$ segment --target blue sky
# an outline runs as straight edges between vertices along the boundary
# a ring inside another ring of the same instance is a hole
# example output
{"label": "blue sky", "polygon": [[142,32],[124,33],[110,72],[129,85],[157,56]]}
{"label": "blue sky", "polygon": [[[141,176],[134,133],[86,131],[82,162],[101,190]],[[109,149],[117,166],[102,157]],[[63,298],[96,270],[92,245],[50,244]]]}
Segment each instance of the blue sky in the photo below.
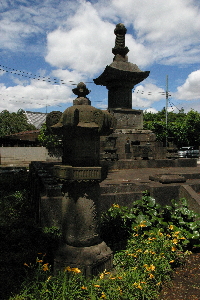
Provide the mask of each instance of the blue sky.
{"label": "blue sky", "polygon": [[81,81],[86,82],[88,89],[92,90],[88,96],[94,106],[103,109],[107,109],[107,88],[100,86],[96,86],[93,82],[104,70],[106,66],[112,63],[113,58],[112,49],[115,43],[114,27],[118,23],[124,23],[127,29],[126,40],[126,45],[129,49],[128,58],[130,62],[136,64],[143,71],[150,71],[149,77],[134,88],[132,108],[156,112],[162,109],[165,105],[166,76],[168,75],[168,86],[170,94],[168,109],[177,112],[183,107],[186,112],[192,109],[199,111],[200,87],[200,0],[95,0],[91,1],[79,0],[32,0],[0,0],[0,8],[1,13],[0,28],[0,110],[16,111],[20,109],[43,112],[55,110],[63,111],[70,106],[76,97],[72,92],[72,88]]}

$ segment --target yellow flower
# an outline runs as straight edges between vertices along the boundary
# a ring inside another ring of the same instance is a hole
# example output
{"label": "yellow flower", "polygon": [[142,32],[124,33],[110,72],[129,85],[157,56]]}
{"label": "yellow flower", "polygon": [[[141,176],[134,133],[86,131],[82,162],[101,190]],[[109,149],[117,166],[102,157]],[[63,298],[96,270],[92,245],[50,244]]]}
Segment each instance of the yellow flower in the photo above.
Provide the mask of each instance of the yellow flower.
{"label": "yellow flower", "polygon": [[171,231],[172,229],[173,231],[174,227],[173,225],[169,225],[168,227]]}
{"label": "yellow flower", "polygon": [[168,263],[173,263],[175,261],[173,260],[172,260]]}
{"label": "yellow flower", "polygon": [[71,268],[72,267],[68,266],[64,269],[64,272],[69,271],[67,272],[71,272]]}
{"label": "yellow flower", "polygon": [[146,263],[144,266],[145,267],[147,271],[155,271],[155,267],[152,263],[149,267]]}
{"label": "yellow flower", "polygon": [[42,260],[37,259],[38,264],[39,263],[42,263],[44,261]]}
{"label": "yellow flower", "polygon": [[106,270],[104,271],[105,275],[110,274],[110,272],[106,272]]}
{"label": "yellow flower", "polygon": [[95,284],[94,287],[100,288],[102,286]]}
{"label": "yellow flower", "polygon": [[152,273],[149,275],[150,279],[153,279],[155,277]]}
{"label": "yellow flower", "polygon": [[136,288],[142,289],[142,287],[140,283],[135,282],[133,285],[134,286],[136,286]]}
{"label": "yellow flower", "polygon": [[178,244],[178,239],[175,238],[172,240],[173,244]]}
{"label": "yellow flower", "polygon": [[145,227],[147,226],[143,223],[146,223],[146,221],[142,221],[139,225],[141,227]]}
{"label": "yellow flower", "polygon": [[178,231],[173,234],[176,235],[177,235],[181,232],[179,231]]}
{"label": "yellow flower", "polygon": [[105,275],[110,274],[110,272],[108,272],[107,273],[106,268],[103,273],[100,274],[100,279],[103,279]]}
{"label": "yellow flower", "polygon": [[71,268],[71,271],[75,273],[81,273],[81,270],[77,268]]}
{"label": "yellow flower", "polygon": [[43,271],[45,271],[49,270],[49,266],[48,268],[49,263],[45,263],[47,264],[43,264]]}
{"label": "yellow flower", "polygon": [[121,280],[124,278],[121,276],[116,277]]}
{"label": "yellow flower", "polygon": [[176,247],[172,246],[171,249],[172,252],[176,251],[178,249]]}
{"label": "yellow flower", "polygon": [[83,286],[80,288],[83,290],[87,290],[87,287]]}
{"label": "yellow flower", "polygon": [[52,277],[53,276],[49,276],[47,280],[46,279],[47,283]]}
{"label": "yellow flower", "polygon": [[106,295],[103,291],[102,294],[100,298],[106,298]]}
{"label": "yellow flower", "polygon": [[24,263],[24,266],[26,266],[30,268],[30,266],[26,263]]}
{"label": "yellow flower", "polygon": [[77,268],[72,268],[69,266],[67,266],[64,270],[64,272],[69,271],[67,272],[81,273],[81,270]]}
{"label": "yellow flower", "polygon": [[156,238],[154,237],[150,238],[147,239],[151,241],[153,240],[156,240]]}
{"label": "yellow flower", "polygon": [[142,250],[143,249],[139,249],[135,252],[140,252],[141,254]]}
{"label": "yellow flower", "polygon": [[137,255],[135,254],[128,254],[128,255],[133,257],[137,257]]}
{"label": "yellow flower", "polygon": [[119,208],[121,207],[117,204],[112,204],[112,207],[115,208]]}

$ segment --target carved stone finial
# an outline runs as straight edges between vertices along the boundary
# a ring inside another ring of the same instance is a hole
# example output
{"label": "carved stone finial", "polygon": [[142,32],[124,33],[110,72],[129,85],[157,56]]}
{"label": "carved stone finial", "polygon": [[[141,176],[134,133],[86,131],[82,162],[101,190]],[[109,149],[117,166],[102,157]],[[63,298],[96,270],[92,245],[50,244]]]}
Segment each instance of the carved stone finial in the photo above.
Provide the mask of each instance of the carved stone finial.
{"label": "carved stone finial", "polygon": [[115,46],[112,50],[112,53],[115,55],[119,54],[120,55],[124,57],[129,51],[128,47],[125,46],[125,35],[127,31],[126,27],[122,23],[118,23],[120,24],[117,24],[115,29],[114,32],[116,36],[115,42]]}
{"label": "carved stone finial", "polygon": [[90,92],[87,88],[85,84],[82,82],[80,82],[77,86],[76,88],[72,89],[73,93],[78,96],[73,102],[74,105],[91,105],[91,101],[86,97]]}
{"label": "carved stone finial", "polygon": [[86,97],[86,94],[87,96],[90,92],[87,88],[85,84],[82,82],[80,82],[77,86],[77,87],[72,90],[74,94],[78,96],[79,97]]}

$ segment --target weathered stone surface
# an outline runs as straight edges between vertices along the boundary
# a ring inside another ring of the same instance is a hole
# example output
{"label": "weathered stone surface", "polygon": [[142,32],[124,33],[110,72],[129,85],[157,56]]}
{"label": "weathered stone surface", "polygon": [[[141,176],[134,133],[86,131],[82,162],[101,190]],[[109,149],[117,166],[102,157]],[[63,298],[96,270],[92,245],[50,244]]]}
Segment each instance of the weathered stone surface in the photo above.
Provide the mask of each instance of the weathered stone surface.
{"label": "weathered stone surface", "polygon": [[102,179],[101,174],[101,167],[74,167],[66,165],[55,165],[53,171],[53,175],[57,178],[63,180],[78,181],[82,180],[87,181],[92,181],[94,180],[99,181]]}
{"label": "weathered stone surface", "polygon": [[98,85],[102,85],[107,87],[108,91],[108,109],[120,108],[125,109],[132,109],[132,90],[134,86],[142,81],[147,78],[150,72],[148,71],[143,72],[139,69],[137,65],[128,62],[128,58],[126,55],[129,50],[125,45],[125,35],[127,30],[124,25],[120,23],[116,25],[114,32],[116,34],[115,47],[111,50],[115,56],[112,63],[106,67],[104,71],[98,78],[94,79],[94,83]]}
{"label": "weathered stone surface", "polygon": [[104,243],[106,242],[101,242],[101,243],[87,247],[75,247],[65,244],[62,245],[57,253],[54,262],[55,273],[56,272],[63,269],[68,266],[73,267],[77,267],[81,270],[83,275],[87,277],[94,275],[97,275],[105,270],[110,270],[112,267],[113,254],[109,247]]}
{"label": "weathered stone surface", "polygon": [[51,172],[58,182],[62,181],[62,198],[60,199],[62,204],[61,220],[62,236],[62,246],[60,246],[56,255],[54,267],[55,271],[67,266],[73,267],[78,267],[83,270],[83,273],[87,275],[95,275],[101,270],[112,268],[112,252],[100,238],[98,227],[99,220],[98,209],[100,190],[99,182],[102,180],[101,175],[101,167],[99,167],[100,149],[100,134],[107,134],[113,132],[114,120],[113,115],[95,108],[90,105],[91,103],[86,96],[89,92],[84,83],[80,82],[73,91],[78,97],[73,101],[74,105],[66,109],[58,122],[51,127],[51,130],[58,135],[62,135],[63,143],[63,152],[62,165],[55,165]]}
{"label": "weathered stone surface", "polygon": [[184,176],[175,174],[176,175],[172,174],[155,174],[157,175],[149,176],[149,178],[150,180],[155,181],[162,183],[168,184],[169,183],[181,183],[186,182],[186,178]]}
{"label": "weathered stone surface", "polygon": [[100,151],[100,134],[108,134],[112,132],[115,125],[114,117],[106,111],[103,111],[94,107],[89,104],[89,99],[85,97],[89,92],[85,85],[81,83],[77,85],[77,88],[73,90],[79,96],[75,101],[75,105],[66,109],[62,115],[59,121],[51,127],[54,134],[62,135],[63,143],[63,157],[62,161],[64,165],[70,165],[74,167],[93,167],[99,165]]}
{"label": "weathered stone surface", "polygon": [[74,182],[64,186],[63,191],[64,195],[62,201],[62,220],[63,236],[64,242],[70,245],[78,247],[85,246],[89,246],[100,243],[100,239],[98,229],[99,217],[98,212],[98,208],[100,193],[100,188],[98,182],[89,183],[81,181],[82,182]]}

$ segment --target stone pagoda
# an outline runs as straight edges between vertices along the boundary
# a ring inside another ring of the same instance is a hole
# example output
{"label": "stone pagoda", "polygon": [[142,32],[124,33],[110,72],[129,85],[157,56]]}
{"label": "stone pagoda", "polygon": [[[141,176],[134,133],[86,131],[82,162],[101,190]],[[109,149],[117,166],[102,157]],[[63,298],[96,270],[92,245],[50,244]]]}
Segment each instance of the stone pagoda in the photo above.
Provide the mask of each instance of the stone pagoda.
{"label": "stone pagoda", "polygon": [[155,143],[156,136],[149,130],[143,130],[143,111],[132,109],[132,90],[136,84],[138,84],[148,77],[150,72],[148,71],[141,71],[136,64],[128,62],[127,54],[130,50],[125,45],[125,35],[127,30],[122,23],[116,25],[114,32],[116,36],[115,43],[115,47],[111,50],[114,55],[113,61],[110,65],[106,67],[102,74],[98,78],[94,79],[94,84],[105,86],[108,90],[108,111],[113,114],[117,121],[115,132],[110,136],[101,139],[101,152],[106,152],[104,156],[105,159],[127,159],[147,158],[154,152],[146,145],[150,143],[156,144]]}

